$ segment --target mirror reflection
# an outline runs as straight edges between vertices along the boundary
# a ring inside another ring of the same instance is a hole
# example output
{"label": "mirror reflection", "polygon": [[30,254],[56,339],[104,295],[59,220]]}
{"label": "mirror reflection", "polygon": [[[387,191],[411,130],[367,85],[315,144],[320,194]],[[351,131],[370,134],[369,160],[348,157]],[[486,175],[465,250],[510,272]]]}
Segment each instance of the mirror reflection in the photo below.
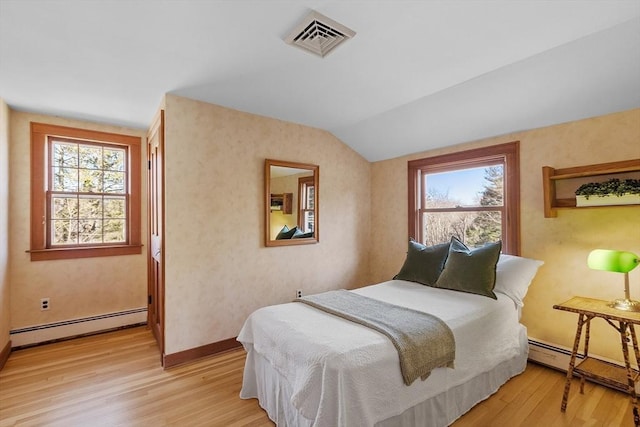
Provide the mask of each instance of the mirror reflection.
{"label": "mirror reflection", "polygon": [[319,167],[316,165],[267,159],[265,163],[265,189],[266,201],[265,205],[266,241],[266,246],[279,246],[315,243],[318,241],[318,185],[319,181],[318,172]]}

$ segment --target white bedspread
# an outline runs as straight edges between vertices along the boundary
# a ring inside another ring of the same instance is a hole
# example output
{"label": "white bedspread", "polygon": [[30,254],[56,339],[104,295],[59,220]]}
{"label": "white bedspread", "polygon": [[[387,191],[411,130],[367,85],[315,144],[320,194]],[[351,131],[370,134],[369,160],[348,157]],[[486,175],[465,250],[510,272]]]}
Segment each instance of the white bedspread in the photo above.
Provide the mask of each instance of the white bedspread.
{"label": "white bedspread", "polygon": [[[368,328],[325,313],[304,304],[290,303],[262,308],[253,313],[246,321],[238,337],[248,351],[255,351],[263,358],[286,380],[291,391],[291,403],[305,419],[317,426],[369,426],[398,414],[438,393],[467,381],[480,373],[485,372],[522,351],[519,343],[523,327],[518,321],[518,314],[511,299],[498,293],[498,300],[476,295],[433,288],[410,282],[394,280],[352,291],[394,304],[430,313],[445,321],[453,331],[456,343],[455,369],[437,368],[426,381],[417,380],[410,387],[404,384],[401,376],[397,352],[389,340],[383,335]],[[241,398],[254,398],[256,393],[243,387]]]}

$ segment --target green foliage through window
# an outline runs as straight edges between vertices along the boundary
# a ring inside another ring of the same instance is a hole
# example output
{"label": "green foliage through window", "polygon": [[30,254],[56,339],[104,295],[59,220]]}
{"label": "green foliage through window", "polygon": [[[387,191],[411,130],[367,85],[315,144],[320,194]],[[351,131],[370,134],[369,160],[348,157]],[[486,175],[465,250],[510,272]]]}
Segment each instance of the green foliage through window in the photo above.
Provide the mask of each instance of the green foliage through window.
{"label": "green foliage through window", "polygon": [[[504,204],[504,165],[497,165],[478,168],[483,174],[483,184],[466,181],[469,170],[459,170],[447,172],[447,188],[430,186],[429,181],[430,173],[425,174],[425,182],[427,190],[426,199],[426,204],[430,209],[424,213],[422,218],[424,243],[430,245],[447,242],[454,236],[470,247],[478,247],[501,239],[503,219],[501,210],[484,209],[492,207],[502,208]],[[474,185],[480,189],[474,199],[464,201],[450,195],[452,192],[463,194],[462,187],[474,187]],[[482,210],[473,210],[478,207]]]}

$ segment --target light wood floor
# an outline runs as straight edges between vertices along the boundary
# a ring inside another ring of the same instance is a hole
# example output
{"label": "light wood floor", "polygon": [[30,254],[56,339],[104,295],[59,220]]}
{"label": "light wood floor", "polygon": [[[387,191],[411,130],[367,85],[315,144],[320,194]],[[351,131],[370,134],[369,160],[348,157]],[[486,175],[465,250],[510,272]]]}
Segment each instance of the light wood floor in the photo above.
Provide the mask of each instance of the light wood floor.
{"label": "light wood floor", "polygon": [[[0,375],[0,426],[274,426],[255,400],[239,399],[245,355],[241,349],[214,356],[164,371],[159,365],[159,354],[151,333],[145,327],[140,327],[62,342],[13,352]],[[559,411],[564,378],[562,373],[530,363],[525,372],[507,383],[494,395],[474,408],[455,423],[453,427],[516,426],[633,426],[630,400],[626,395],[597,385],[586,383],[584,396],[578,393],[579,383],[574,379],[566,414]]]}

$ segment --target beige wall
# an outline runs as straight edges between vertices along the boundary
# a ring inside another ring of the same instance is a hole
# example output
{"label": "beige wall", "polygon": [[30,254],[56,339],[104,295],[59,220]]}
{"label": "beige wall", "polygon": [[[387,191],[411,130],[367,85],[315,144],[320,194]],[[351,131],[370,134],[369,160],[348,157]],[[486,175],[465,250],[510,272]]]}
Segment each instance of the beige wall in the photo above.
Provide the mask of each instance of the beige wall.
{"label": "beige wall", "polygon": [[[11,143],[10,158],[10,236],[11,328],[17,328],[107,313],[146,306],[146,246],[140,255],[32,262],[28,254],[30,233],[30,121],[134,135],[145,137],[144,131],[27,113],[10,111],[10,139]],[[142,236],[146,236],[146,184],[143,176],[142,209],[143,227]],[[40,311],[39,302],[42,297],[50,297],[51,307],[49,311]],[[142,162],[146,163],[144,149]]]}
{"label": "beige wall", "polygon": [[[369,235],[370,164],[328,132],[246,113],[170,95],[165,98],[166,136],[166,353],[170,354],[237,336],[245,319],[255,308],[293,300],[297,288],[308,294],[338,288],[356,287],[367,283]],[[320,244],[272,248],[264,246],[264,158],[319,164]]]}
{"label": "beige wall", "polygon": [[4,349],[10,338],[9,334],[11,325],[10,318],[10,292],[9,269],[9,260],[8,256],[9,250],[9,109],[5,102],[0,97],[0,350]]}
{"label": "beige wall", "polygon": [[[577,316],[551,309],[553,305],[564,301],[575,295],[607,299],[623,297],[623,275],[591,270],[586,265],[587,254],[594,248],[626,249],[640,255],[640,207],[634,206],[560,211],[557,218],[544,218],[541,167],[546,166],[561,168],[622,160],[640,157],[640,108],[630,111],[482,140],[444,149],[434,150],[400,158],[373,163],[371,175],[372,200],[371,219],[371,277],[374,282],[386,280],[396,274],[403,262],[407,243],[407,160],[519,140],[521,165],[521,235],[522,255],[545,261],[531,287],[525,301],[522,321],[527,326],[530,337],[569,347],[575,335]],[[601,321],[593,321],[591,347],[592,353],[616,360],[622,360],[619,339],[612,327]],[[630,275],[632,297],[640,300],[640,268],[636,268]]]}
{"label": "beige wall", "polygon": [[[560,168],[640,157],[640,109],[483,140],[370,164],[328,132],[169,95],[163,104],[166,109],[166,353],[174,353],[236,336],[246,317],[256,308],[291,300],[297,288],[308,294],[343,287],[350,288],[387,280],[397,273],[404,259],[407,242],[407,160],[517,140],[521,141],[522,255],[545,261],[526,298],[523,319],[531,337],[570,347],[575,331],[576,317],[550,308],[576,294],[611,299],[622,295],[622,275],[589,270],[586,266],[587,252],[596,247],[623,249],[640,253],[640,214],[638,206],[560,211],[558,218],[543,218],[541,167],[547,165]],[[141,131],[10,111],[0,99],[0,322],[0,346],[7,342],[9,329],[145,306],[146,284],[146,256],[142,255],[62,261],[31,262],[25,250],[29,248],[29,121],[34,121],[145,136]],[[266,248],[264,244],[263,175],[265,158],[320,164],[320,245]],[[591,346],[593,353],[621,361],[618,340],[610,327],[594,321]],[[640,267],[631,273],[632,295],[640,300]],[[38,306],[40,297],[50,296],[52,309],[42,313]]]}

